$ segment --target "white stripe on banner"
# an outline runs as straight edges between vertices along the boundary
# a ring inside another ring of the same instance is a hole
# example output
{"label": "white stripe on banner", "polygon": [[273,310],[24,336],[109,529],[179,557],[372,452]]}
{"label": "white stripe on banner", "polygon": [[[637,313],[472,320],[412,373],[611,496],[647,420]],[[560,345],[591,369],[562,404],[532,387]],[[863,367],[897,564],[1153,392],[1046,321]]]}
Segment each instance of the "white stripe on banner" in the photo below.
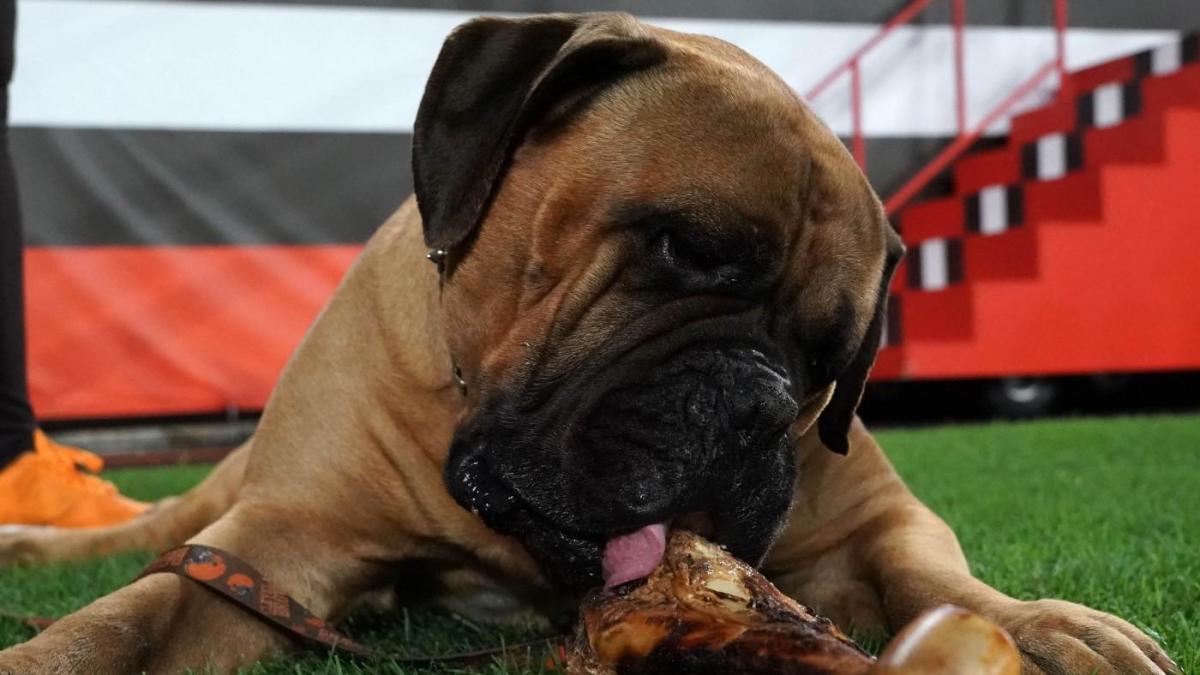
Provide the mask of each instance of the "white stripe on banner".
{"label": "white stripe on banner", "polygon": [[984,188],[979,194],[979,232],[984,235],[992,235],[1001,233],[1007,229],[1008,223],[1007,198],[1007,185],[995,185]]}
{"label": "white stripe on banner", "polygon": [[[355,131],[409,132],[425,79],[446,33],[473,14],[462,12],[347,7],[107,0],[20,0],[17,67],[11,94],[13,125],[234,130]],[[946,26],[912,26],[899,29],[863,62],[866,134],[872,136],[946,136],[955,133],[952,82],[952,30]],[[797,91],[805,91],[878,30],[875,25],[691,19],[649,19],[660,26],[719,36],[746,49],[782,75]],[[974,27],[968,29],[965,48],[969,116],[976,121],[1052,55],[1054,40],[1049,28]],[[1069,65],[1076,68],[1168,42],[1177,36],[1174,31],[1074,29],[1067,36]],[[815,102],[818,111],[840,135],[851,131],[847,83],[842,81]]]}
{"label": "white stripe on banner", "polygon": [[946,288],[949,284],[949,266],[946,239],[940,238],[925,241],[920,244],[920,256],[921,290],[934,291]]}
{"label": "white stripe on banner", "polygon": [[1093,91],[1093,124],[1099,128],[1109,127],[1121,123],[1123,116],[1123,85],[1119,82],[1104,84]]}

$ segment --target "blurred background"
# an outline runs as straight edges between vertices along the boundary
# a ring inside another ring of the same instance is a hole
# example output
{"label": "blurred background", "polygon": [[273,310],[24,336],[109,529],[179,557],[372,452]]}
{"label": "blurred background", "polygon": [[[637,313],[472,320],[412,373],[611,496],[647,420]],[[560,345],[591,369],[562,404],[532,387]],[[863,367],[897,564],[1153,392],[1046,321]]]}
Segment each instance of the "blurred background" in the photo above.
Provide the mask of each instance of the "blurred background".
{"label": "blurred background", "polygon": [[350,1],[19,0],[15,78],[11,90],[11,140],[25,220],[29,377],[35,411],[60,440],[111,453],[188,447],[199,458],[248,434],[288,356],[368,236],[412,190],[409,157],[412,123],[427,73],[447,32],[478,13],[621,10],[678,30],[711,34],[737,44],[780,73],[841,136],[867,173],[910,249],[891,291],[887,336],[863,410],[870,423],[901,424],[1062,414],[1194,409],[1200,404],[1200,265],[1200,44],[1200,4],[1192,0],[986,0],[727,1],[717,0],[570,0]]}

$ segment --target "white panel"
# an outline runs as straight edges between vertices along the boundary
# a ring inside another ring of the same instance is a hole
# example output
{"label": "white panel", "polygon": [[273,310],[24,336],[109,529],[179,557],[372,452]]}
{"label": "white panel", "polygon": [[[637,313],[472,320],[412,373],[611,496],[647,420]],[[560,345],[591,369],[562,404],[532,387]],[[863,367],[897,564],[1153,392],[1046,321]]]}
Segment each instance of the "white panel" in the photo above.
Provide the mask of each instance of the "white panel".
{"label": "white panel", "polygon": [[1161,75],[1174,72],[1181,67],[1182,57],[1182,42],[1177,40],[1161,46],[1151,52],[1151,72],[1156,75]]}
{"label": "white panel", "polygon": [[1109,127],[1120,123],[1123,118],[1123,91],[1121,83],[1109,83],[1096,88],[1093,93],[1094,125],[1099,128]]}
{"label": "white panel", "polygon": [[1007,203],[1007,191],[1005,186],[998,185],[985,188],[979,192],[980,224],[980,233],[988,235],[1001,233],[1007,229],[1008,222]]}
{"label": "white panel", "polygon": [[1037,175],[1040,180],[1050,180],[1062,177],[1067,171],[1066,138],[1064,134],[1059,133],[1040,137],[1037,142]]}
{"label": "white panel", "polygon": [[[14,125],[256,130],[410,131],[424,82],[445,34],[475,13],[359,7],[111,0],[20,0],[16,72],[11,91],[11,120]],[[909,26],[898,29],[864,60],[865,134],[872,136],[943,136],[955,134],[951,29],[947,26]],[[669,28],[715,35],[743,47],[770,66],[798,91],[805,92],[878,30],[871,24],[672,19],[648,19]],[[969,120],[977,120],[1053,55],[1054,38],[1050,28],[975,27],[967,29],[965,46]],[[1068,67],[1078,68],[1176,39],[1176,31],[1075,29],[1067,34]],[[847,78],[843,78],[814,103],[818,111],[840,135],[851,129]],[[1050,86],[1032,96],[1028,104],[1046,100]]]}
{"label": "white panel", "polygon": [[948,267],[947,244],[946,239],[931,239],[920,244],[921,289],[926,290],[939,290],[945,288],[948,284]]}

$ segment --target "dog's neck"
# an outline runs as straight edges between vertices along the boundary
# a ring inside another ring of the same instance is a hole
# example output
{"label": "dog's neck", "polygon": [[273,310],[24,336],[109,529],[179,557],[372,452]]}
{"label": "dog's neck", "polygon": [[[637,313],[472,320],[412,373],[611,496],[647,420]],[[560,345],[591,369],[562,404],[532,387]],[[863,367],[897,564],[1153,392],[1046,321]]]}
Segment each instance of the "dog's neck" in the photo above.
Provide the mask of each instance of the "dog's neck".
{"label": "dog's neck", "polygon": [[[358,260],[347,273],[329,305],[322,312],[283,373],[265,413],[257,437],[261,441],[288,445],[321,443],[329,447],[358,447],[373,445],[390,454],[419,455],[441,468],[455,424],[463,408],[463,397],[455,381],[440,318],[438,270],[426,260],[416,203],[411,198],[372,237]],[[277,428],[276,419],[287,419],[287,429]]]}

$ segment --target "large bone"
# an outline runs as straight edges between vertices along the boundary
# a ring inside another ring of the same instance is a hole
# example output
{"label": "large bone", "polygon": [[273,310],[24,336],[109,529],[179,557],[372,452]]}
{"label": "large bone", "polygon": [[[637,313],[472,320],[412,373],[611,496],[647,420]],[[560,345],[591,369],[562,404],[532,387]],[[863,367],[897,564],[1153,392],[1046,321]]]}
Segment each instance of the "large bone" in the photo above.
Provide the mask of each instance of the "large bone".
{"label": "large bone", "polygon": [[1008,634],[983,618],[957,608],[943,607],[920,616],[894,639],[877,662],[828,620],[821,618],[774,587],[764,577],[717,546],[690,532],[678,531],[672,535],[662,564],[643,582],[593,594],[582,605],[580,622],[568,654],[568,671],[575,675],[701,674],[816,675],[1020,675],[1020,658]]}

